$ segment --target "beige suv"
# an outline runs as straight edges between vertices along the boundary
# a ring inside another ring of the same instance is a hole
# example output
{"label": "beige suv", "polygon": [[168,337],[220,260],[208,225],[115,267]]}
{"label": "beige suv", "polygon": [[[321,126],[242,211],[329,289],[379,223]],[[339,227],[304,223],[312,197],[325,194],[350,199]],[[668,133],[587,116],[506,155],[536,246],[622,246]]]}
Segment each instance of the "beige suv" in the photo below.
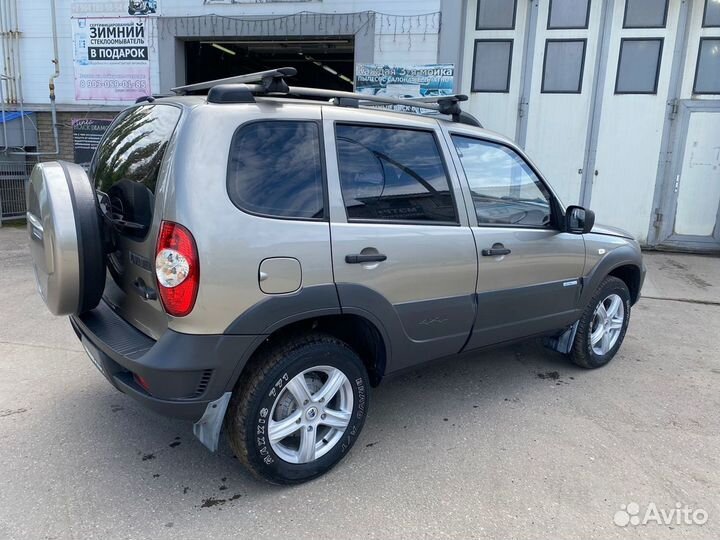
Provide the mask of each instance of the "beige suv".
{"label": "beige suv", "polygon": [[[275,483],[299,483],[325,473],[349,451],[359,435],[368,413],[370,390],[388,376],[425,362],[535,335],[582,367],[595,368],[610,362],[624,339],[632,306],[639,298],[644,272],[639,245],[624,231],[595,225],[593,213],[578,206],[565,207],[531,161],[509,139],[485,130],[459,107],[464,95],[417,101],[288,86],[285,79],[295,71],[289,68],[177,89],[177,97],[146,98],[118,115],[96,152],[88,174],[79,166],[59,161],[36,166],[28,194],[28,226],[38,288],[51,312],[70,316],[71,324],[93,362],[114,387],[160,413],[189,419],[199,440],[214,451],[223,425],[236,456],[256,475]],[[438,114],[420,116],[366,105],[420,109]]]}

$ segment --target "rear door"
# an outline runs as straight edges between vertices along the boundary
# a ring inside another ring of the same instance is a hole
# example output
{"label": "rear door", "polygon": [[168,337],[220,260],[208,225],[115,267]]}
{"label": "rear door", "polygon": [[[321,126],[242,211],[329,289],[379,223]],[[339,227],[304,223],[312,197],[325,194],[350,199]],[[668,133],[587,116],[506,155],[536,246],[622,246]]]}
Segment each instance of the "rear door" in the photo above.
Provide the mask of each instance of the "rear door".
{"label": "rear door", "polygon": [[477,261],[474,242],[456,180],[452,182],[443,156],[445,151],[436,121],[424,119],[404,119],[403,125],[378,123],[376,115],[344,109],[325,108],[324,127],[328,162],[333,269],[342,308],[345,313],[357,313],[371,318],[383,329],[391,344],[392,364],[386,367],[388,372],[424,361],[459,352],[468,338],[475,314],[474,301]]}
{"label": "rear door", "polygon": [[450,141],[456,153],[454,157],[469,204],[468,210],[478,254],[478,313],[468,347],[470,349],[561,328],[578,319],[578,302],[585,259],[585,249],[583,236],[560,231],[560,207],[552,193],[525,159],[510,146],[465,133],[449,132]]}
{"label": "rear door", "polygon": [[108,275],[104,296],[123,317],[145,333],[157,339],[167,326],[167,317],[158,301],[147,301],[142,294],[143,287],[154,287],[154,253],[160,220],[154,220],[156,196],[166,167],[164,159],[182,112],[179,107],[165,104],[147,104],[127,109],[118,116],[104,137],[93,158],[90,169],[90,178],[94,182],[108,224],[107,231],[111,234],[113,249],[107,256]]}

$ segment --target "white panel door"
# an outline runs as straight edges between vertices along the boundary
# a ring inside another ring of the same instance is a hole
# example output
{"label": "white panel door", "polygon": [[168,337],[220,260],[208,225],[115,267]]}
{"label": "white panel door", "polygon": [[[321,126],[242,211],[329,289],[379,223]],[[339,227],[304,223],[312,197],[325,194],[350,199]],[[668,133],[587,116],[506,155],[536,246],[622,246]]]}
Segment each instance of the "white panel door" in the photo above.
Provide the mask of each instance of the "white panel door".
{"label": "white panel door", "polygon": [[712,236],[715,229],[720,199],[720,114],[716,112],[698,112],[690,114],[688,129],[680,170],[677,180],[677,206],[674,231],[678,235]]}
{"label": "white panel door", "polygon": [[461,93],[469,95],[469,102],[463,107],[478,118],[485,128],[501,133],[515,140],[518,120],[518,108],[521,91],[521,78],[530,2],[526,0],[469,0],[466,12],[467,17],[463,56]]}
{"label": "white panel door", "polygon": [[595,85],[595,66],[601,27],[602,0],[541,0],[538,4],[538,13],[536,35],[531,74],[532,82],[529,97],[529,111],[524,147],[565,204],[578,204],[580,195],[582,172],[585,156],[593,90]]}
{"label": "white panel door", "polygon": [[703,251],[717,251],[720,247],[720,119],[720,100],[682,100],[679,105],[678,124],[667,178],[664,186],[661,204],[663,216],[658,243],[662,246],[688,248]]}
{"label": "white panel door", "polygon": [[[656,3],[665,13],[640,9],[648,3],[619,0],[615,2],[612,18],[608,54],[607,74],[602,92],[602,111],[599,128],[595,170],[592,179],[590,206],[595,212],[598,223],[621,227],[629,231],[642,243],[646,243],[651,216],[663,131],[663,122],[659,120],[666,116],[673,54],[678,33],[678,21],[681,2],[670,0],[664,7],[662,2]],[[626,20],[626,11],[633,20]]]}

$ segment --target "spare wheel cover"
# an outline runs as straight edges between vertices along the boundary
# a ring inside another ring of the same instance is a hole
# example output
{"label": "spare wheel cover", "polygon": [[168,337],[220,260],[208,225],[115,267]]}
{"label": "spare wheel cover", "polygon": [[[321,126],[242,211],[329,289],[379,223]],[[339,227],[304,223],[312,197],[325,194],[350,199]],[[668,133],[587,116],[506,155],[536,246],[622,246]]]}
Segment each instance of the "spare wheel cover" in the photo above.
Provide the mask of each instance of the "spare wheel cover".
{"label": "spare wheel cover", "polygon": [[94,191],[84,170],[80,166],[65,162],[50,162],[36,165],[31,175],[27,196],[27,215],[32,259],[38,290],[50,311],[56,315],[79,314],[94,308],[99,303],[105,283],[104,257],[99,219]]}

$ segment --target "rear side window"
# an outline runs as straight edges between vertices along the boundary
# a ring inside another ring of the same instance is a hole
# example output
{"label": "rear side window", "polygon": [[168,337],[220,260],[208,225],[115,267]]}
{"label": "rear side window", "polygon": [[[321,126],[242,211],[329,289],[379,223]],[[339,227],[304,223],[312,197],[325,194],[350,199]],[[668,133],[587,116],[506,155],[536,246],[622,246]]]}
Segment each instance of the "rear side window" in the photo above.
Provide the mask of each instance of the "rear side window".
{"label": "rear side window", "polygon": [[119,115],[95,153],[91,164],[90,173],[98,190],[106,195],[107,210],[114,223],[127,235],[138,238],[144,238],[152,221],[156,185],[164,154],[182,112],[178,107],[166,105],[145,105],[126,110]]}
{"label": "rear side window", "polygon": [[445,168],[434,136],[432,132],[395,128],[338,124],[336,130],[339,174],[344,202],[349,220],[371,220],[428,223],[457,223],[458,219]]}
{"label": "rear side window", "polygon": [[261,121],[242,126],[235,134],[232,141],[228,169],[227,188],[231,201],[241,209],[248,212],[273,217],[303,219],[324,219],[323,177],[321,161],[319,129],[317,123],[309,121]]}

